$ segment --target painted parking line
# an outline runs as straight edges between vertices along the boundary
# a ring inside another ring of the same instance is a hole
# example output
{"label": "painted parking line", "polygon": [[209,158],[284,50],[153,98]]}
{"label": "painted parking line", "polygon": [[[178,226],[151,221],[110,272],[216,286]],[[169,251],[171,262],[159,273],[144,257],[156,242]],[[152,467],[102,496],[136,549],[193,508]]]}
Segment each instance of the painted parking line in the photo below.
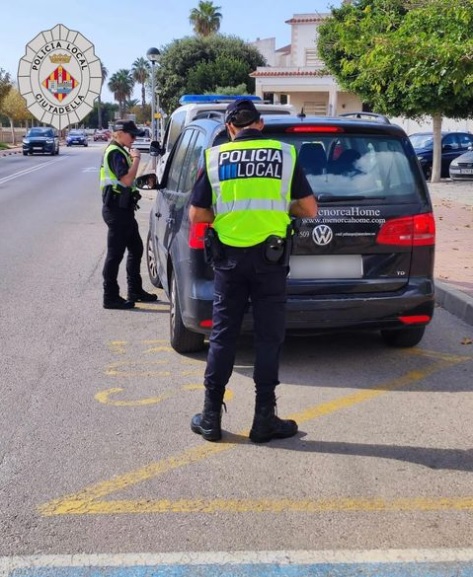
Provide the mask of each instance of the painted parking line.
{"label": "painted parking line", "polygon": [[224,552],[105,555],[101,554],[89,555],[37,556],[25,557],[0,557],[0,577],[273,577],[353,577],[357,576],[372,577],[473,577],[473,549],[438,549],[433,550],[315,551],[269,551],[228,553]]}
{"label": "painted parking line", "polygon": [[[185,467],[233,449],[247,442],[248,430],[236,435],[228,435],[219,443],[202,443],[181,453],[88,487],[77,493],[53,500],[38,507],[39,513],[45,516],[65,515],[132,514],[180,512],[212,513],[216,511],[237,512],[269,512],[304,511],[313,513],[331,511],[383,511],[387,512],[404,511],[473,510],[473,496],[458,498],[441,497],[388,500],[375,498],[369,499],[308,500],[270,499],[259,500],[195,499],[166,499],[119,500],[107,499],[112,495],[128,488],[168,473],[178,468]],[[437,372],[464,362],[472,361],[472,357],[428,352],[426,356],[435,361],[425,367],[416,369],[389,381],[376,384],[373,388],[364,390],[311,407],[291,417],[301,424],[354,406],[420,381]]]}

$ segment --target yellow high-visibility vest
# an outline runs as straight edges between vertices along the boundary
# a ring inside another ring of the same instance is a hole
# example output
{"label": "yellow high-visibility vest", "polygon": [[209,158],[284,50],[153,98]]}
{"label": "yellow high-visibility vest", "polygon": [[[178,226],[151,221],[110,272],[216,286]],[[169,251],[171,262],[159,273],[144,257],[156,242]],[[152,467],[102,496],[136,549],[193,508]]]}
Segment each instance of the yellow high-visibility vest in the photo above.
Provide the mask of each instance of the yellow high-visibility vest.
{"label": "yellow high-visibility vest", "polygon": [[130,188],[134,191],[138,190],[136,186],[126,187],[122,184],[112,170],[108,161],[108,157],[111,152],[118,149],[122,154],[124,153],[129,167],[132,166],[133,161],[130,155],[119,146],[115,144],[110,144],[107,148],[105,152],[100,170],[100,187],[103,193],[107,186],[112,186],[113,191],[117,193],[121,193],[123,189]]}
{"label": "yellow high-visibility vest", "polygon": [[285,237],[290,220],[289,213],[291,186],[294,173],[296,154],[294,146],[274,140],[258,139],[226,143],[209,149],[205,152],[207,172],[212,190],[212,206],[215,216],[213,225],[223,243],[230,246],[241,247],[253,246],[262,242],[272,235]]}

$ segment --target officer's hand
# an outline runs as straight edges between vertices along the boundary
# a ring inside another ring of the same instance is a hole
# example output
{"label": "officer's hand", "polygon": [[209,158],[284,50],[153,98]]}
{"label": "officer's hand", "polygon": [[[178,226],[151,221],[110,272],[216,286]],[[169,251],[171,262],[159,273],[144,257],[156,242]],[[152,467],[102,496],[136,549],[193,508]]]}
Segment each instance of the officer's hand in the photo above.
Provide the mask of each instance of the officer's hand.
{"label": "officer's hand", "polygon": [[130,154],[132,158],[132,159],[136,159],[134,158],[140,159],[141,155],[139,150],[133,148],[130,150]]}

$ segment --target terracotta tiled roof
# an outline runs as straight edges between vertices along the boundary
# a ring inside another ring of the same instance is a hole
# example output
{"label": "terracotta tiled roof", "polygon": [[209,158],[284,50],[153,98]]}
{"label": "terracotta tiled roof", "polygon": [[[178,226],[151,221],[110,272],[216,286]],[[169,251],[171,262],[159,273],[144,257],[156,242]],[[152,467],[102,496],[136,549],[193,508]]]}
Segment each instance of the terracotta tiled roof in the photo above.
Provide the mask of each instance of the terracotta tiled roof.
{"label": "terracotta tiled roof", "polygon": [[301,17],[294,17],[289,20],[288,20],[284,22],[291,25],[295,24],[306,23],[318,23],[323,22],[326,18],[326,16],[317,15],[313,14],[315,15],[309,15]]}
{"label": "terracotta tiled roof", "polygon": [[307,71],[308,70],[287,71],[281,72],[273,71],[269,68],[268,70],[251,72],[250,77],[305,77],[309,76],[316,77],[328,76],[330,75],[328,71],[322,69],[313,71],[315,70]]}
{"label": "terracotta tiled roof", "polygon": [[287,52],[287,53],[291,51],[291,44],[286,45],[276,50],[276,52]]}

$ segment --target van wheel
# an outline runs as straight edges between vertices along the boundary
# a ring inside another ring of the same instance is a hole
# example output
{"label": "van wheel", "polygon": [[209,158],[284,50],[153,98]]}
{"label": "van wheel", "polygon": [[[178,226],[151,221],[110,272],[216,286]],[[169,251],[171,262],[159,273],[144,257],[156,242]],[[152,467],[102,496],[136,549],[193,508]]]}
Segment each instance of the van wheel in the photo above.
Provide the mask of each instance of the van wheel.
{"label": "van wheel", "polygon": [[204,335],[189,331],[184,325],[182,319],[177,285],[175,275],[171,273],[170,286],[170,335],[171,345],[174,350],[179,353],[186,353],[197,352],[203,349],[204,345]]}
{"label": "van wheel", "polygon": [[157,259],[155,254],[152,239],[151,233],[149,230],[147,237],[146,248],[147,260],[147,264],[148,274],[151,282],[154,286],[158,288],[162,288],[162,284],[160,279],[158,273]]}
{"label": "van wheel", "polygon": [[422,340],[425,330],[425,326],[421,327],[409,328],[402,329],[384,330],[381,331],[381,335],[385,343],[389,346],[401,348],[408,348],[416,346]]}

